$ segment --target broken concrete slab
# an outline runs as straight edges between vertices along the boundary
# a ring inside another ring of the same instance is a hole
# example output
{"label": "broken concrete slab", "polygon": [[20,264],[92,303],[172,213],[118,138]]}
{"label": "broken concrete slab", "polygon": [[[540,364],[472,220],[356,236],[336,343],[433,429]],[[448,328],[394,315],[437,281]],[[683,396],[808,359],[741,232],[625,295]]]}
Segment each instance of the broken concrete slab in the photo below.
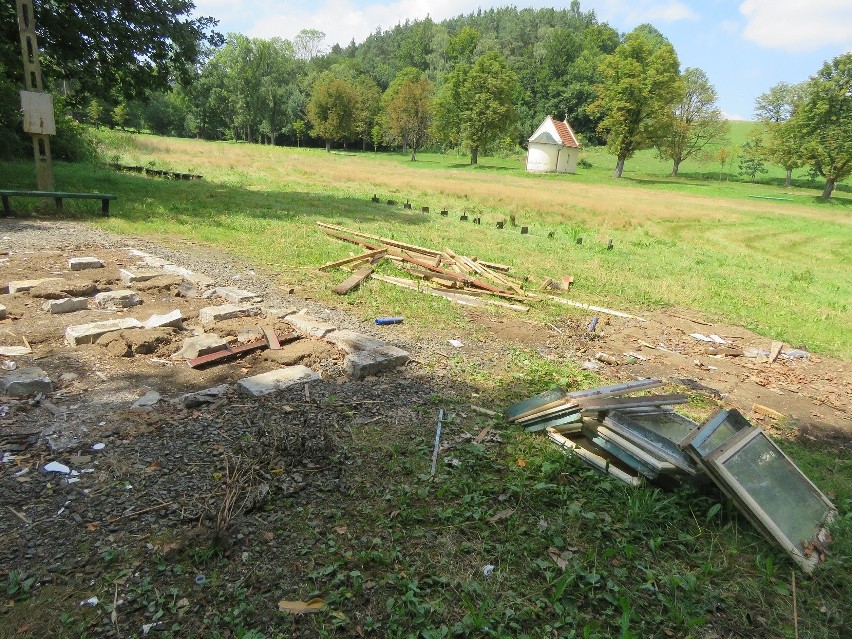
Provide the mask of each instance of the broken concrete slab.
{"label": "broken concrete slab", "polygon": [[65,336],[65,340],[69,345],[74,346],[93,343],[101,336],[109,332],[128,329],[142,328],[142,324],[134,318],[120,318],[110,320],[73,326],[69,326],[66,330]]}
{"label": "broken concrete slab", "polygon": [[8,312],[5,306],[4,305],[0,305],[0,320],[4,320],[8,318]]}
{"label": "broken concrete slab", "polygon": [[292,308],[265,308],[264,311],[266,317],[269,318],[282,319],[294,314],[298,312],[298,309]]}
{"label": "broken concrete slab", "polygon": [[109,309],[128,308],[141,304],[142,301],[139,295],[133,291],[126,289],[112,291],[105,291],[94,296],[94,305],[99,308]]}
{"label": "broken concrete slab", "polygon": [[309,368],[302,365],[296,365],[241,379],[237,383],[237,390],[242,393],[257,397],[271,393],[292,385],[304,383],[321,378],[320,375]]}
{"label": "broken concrete slab", "polygon": [[11,281],[8,285],[8,292],[11,294],[27,292],[40,285],[51,282],[62,282],[62,278],[45,278],[41,279]]}
{"label": "broken concrete slab", "polygon": [[264,336],[262,329],[258,327],[246,327],[239,330],[237,337],[237,342],[241,344],[258,340],[263,338]]}
{"label": "broken concrete slab", "polygon": [[98,258],[92,257],[76,257],[74,258],[70,258],[68,262],[70,270],[74,271],[78,271],[91,269],[104,268],[104,262]]}
{"label": "broken concrete slab", "polygon": [[228,347],[228,342],[224,339],[213,333],[202,333],[204,334],[185,339],[180,350],[171,356],[172,359],[184,359],[189,360],[194,359],[200,356],[224,350]]}
{"label": "broken concrete slab", "polygon": [[355,380],[359,380],[365,377],[394,369],[407,363],[410,357],[408,352],[393,346],[385,346],[373,350],[351,353],[344,358],[344,368],[348,376]]}
{"label": "broken concrete slab", "polygon": [[27,355],[32,353],[32,350],[30,348],[22,346],[0,346],[0,355],[8,357],[15,356]]}
{"label": "broken concrete slab", "polygon": [[42,304],[42,309],[51,314],[60,314],[73,312],[81,310],[86,310],[88,307],[88,298],[82,297],[70,297],[63,299],[52,299],[48,300]]}
{"label": "broken concrete slab", "polygon": [[133,409],[137,409],[150,410],[152,406],[156,405],[162,396],[156,391],[149,391],[133,403],[130,408]]}
{"label": "broken concrete slab", "polygon": [[0,378],[0,395],[6,395],[14,397],[24,397],[40,393],[49,393],[53,391],[53,384],[48,374],[40,368],[36,367],[29,367],[13,371]]}
{"label": "broken concrete slab", "polygon": [[218,398],[230,388],[230,384],[225,384],[195,392],[182,395],[177,401],[185,408],[189,409],[214,402]]}
{"label": "broken concrete slab", "polygon": [[335,331],[329,334],[325,337],[326,341],[330,342],[336,346],[345,353],[350,354],[357,352],[378,349],[383,347],[390,346],[388,343],[354,331],[344,329]]}
{"label": "broken concrete slab", "polygon": [[244,305],[230,304],[225,305],[205,307],[199,310],[199,321],[203,324],[209,324],[230,319],[253,316],[259,315],[262,311],[259,307],[247,304]]}
{"label": "broken concrete slab", "polygon": [[120,269],[119,274],[123,282],[128,284],[147,281],[156,277],[169,274],[162,270],[146,269]]}
{"label": "broken concrete slab", "polygon": [[143,322],[143,327],[149,329],[167,327],[182,328],[182,315],[180,309],[176,309],[166,314],[160,315],[153,315],[148,319]]}
{"label": "broken concrete slab", "polygon": [[230,303],[235,304],[257,300],[261,298],[262,296],[252,292],[232,287],[217,287],[215,290],[215,294]]}
{"label": "broken concrete slab", "polygon": [[304,311],[285,317],[285,321],[291,324],[297,331],[303,335],[315,337],[319,338],[323,338],[330,333],[338,329],[334,326],[320,321],[307,315]]}
{"label": "broken concrete slab", "polygon": [[177,297],[192,298],[196,298],[200,296],[198,289],[191,283],[185,280],[176,288],[175,294]]}

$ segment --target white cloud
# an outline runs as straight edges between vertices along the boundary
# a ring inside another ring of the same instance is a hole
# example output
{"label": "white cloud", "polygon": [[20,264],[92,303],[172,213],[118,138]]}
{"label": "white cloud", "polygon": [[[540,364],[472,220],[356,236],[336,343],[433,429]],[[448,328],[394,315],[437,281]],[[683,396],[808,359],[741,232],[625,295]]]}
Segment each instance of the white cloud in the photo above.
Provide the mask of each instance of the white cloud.
{"label": "white cloud", "polygon": [[852,4],[847,0],[810,0],[806,2],[799,0],[744,0],[738,10],[747,20],[742,37],[764,47],[792,51],[810,51],[819,49],[825,46],[839,45],[848,50],[852,47]]}
{"label": "white cloud", "polygon": [[675,22],[683,20],[697,20],[698,16],[686,3],[679,0],[600,0],[592,6],[590,2],[580,3],[583,10],[593,8],[598,18],[609,22],[618,27],[629,29],[643,23]]}

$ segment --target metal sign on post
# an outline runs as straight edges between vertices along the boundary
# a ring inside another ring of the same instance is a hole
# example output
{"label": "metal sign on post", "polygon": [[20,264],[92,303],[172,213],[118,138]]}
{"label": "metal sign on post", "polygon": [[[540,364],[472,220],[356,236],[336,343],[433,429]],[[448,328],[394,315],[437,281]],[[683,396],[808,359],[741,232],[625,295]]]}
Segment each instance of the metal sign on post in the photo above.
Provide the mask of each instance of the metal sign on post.
{"label": "metal sign on post", "polygon": [[56,133],[52,96],[44,91],[38,53],[38,48],[35,27],[35,17],[32,0],[17,0],[17,11],[26,90],[21,92],[21,106],[24,116],[24,131],[32,135],[38,189],[42,191],[54,191],[54,180],[49,136]]}

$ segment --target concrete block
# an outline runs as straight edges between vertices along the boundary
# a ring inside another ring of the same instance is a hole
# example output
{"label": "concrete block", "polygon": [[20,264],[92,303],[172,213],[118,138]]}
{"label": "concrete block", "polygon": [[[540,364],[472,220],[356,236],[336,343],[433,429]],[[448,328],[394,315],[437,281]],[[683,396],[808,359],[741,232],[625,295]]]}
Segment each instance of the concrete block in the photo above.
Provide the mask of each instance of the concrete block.
{"label": "concrete block", "polygon": [[119,274],[123,282],[127,284],[138,282],[146,281],[152,278],[168,274],[163,270],[141,269],[120,269]]}
{"label": "concrete block", "polygon": [[344,367],[348,376],[356,381],[365,377],[394,369],[407,363],[409,359],[409,353],[394,346],[386,346],[377,349],[352,353],[344,357]]}
{"label": "concrete block", "polygon": [[158,403],[162,396],[156,391],[151,390],[147,392],[133,403],[130,408],[134,409],[151,410],[151,408]]}
{"label": "concrete block", "polygon": [[350,354],[357,352],[379,349],[390,345],[383,341],[349,330],[336,330],[325,337],[326,341],[332,343],[345,353]]}
{"label": "concrete block", "polygon": [[77,257],[69,259],[69,268],[73,271],[78,271],[90,269],[103,268],[104,266],[104,262],[98,258],[92,257]]}
{"label": "concrete block", "polygon": [[237,383],[237,389],[240,393],[255,396],[260,396],[280,390],[291,385],[305,383],[313,380],[320,379],[320,375],[303,365],[297,365],[279,369],[258,375],[241,379]]}
{"label": "concrete block", "polygon": [[30,367],[17,370],[9,373],[0,378],[0,395],[5,395],[15,397],[23,397],[40,393],[49,393],[53,391],[53,385],[48,374],[43,370],[37,367]]}
{"label": "concrete block", "polygon": [[120,308],[129,308],[141,304],[142,301],[138,294],[131,290],[124,289],[99,293],[94,297],[94,305],[99,308],[111,309]]}
{"label": "concrete block", "polygon": [[188,409],[195,408],[202,405],[212,403],[230,388],[230,384],[225,384],[196,392],[186,394],[181,396],[178,401],[183,407]]}
{"label": "concrete block", "polygon": [[292,315],[298,312],[298,309],[292,308],[266,308],[264,310],[266,318],[282,319],[290,315]]}
{"label": "concrete block", "polygon": [[8,318],[8,313],[7,309],[4,305],[0,305],[0,320],[4,320]]}
{"label": "concrete block", "polygon": [[45,278],[43,279],[12,281],[8,283],[8,290],[10,294],[27,292],[39,285],[47,283],[58,283],[62,282],[62,278]]}
{"label": "concrete block", "polygon": [[321,338],[336,330],[335,326],[322,322],[311,317],[303,312],[300,312],[295,314],[287,316],[284,320],[290,324],[302,335]]}
{"label": "concrete block", "polygon": [[94,343],[100,336],[113,331],[137,328],[142,328],[142,324],[137,320],[133,318],[120,318],[111,320],[80,325],[70,326],[66,329],[65,338],[66,343],[72,346]]}
{"label": "concrete block", "polygon": [[217,287],[215,290],[216,295],[224,299],[229,303],[233,304],[237,304],[256,300],[263,297],[252,292],[239,289],[232,287]]}
{"label": "concrete block", "polygon": [[67,313],[88,309],[88,298],[82,297],[70,297],[64,299],[48,300],[42,304],[42,309],[51,314],[58,314]]}
{"label": "concrete block", "polygon": [[143,327],[147,329],[166,327],[182,328],[182,315],[180,309],[176,309],[164,315],[153,315],[148,319],[143,322]]}
{"label": "concrete block", "polygon": [[189,360],[204,355],[224,350],[228,346],[228,342],[224,339],[213,333],[203,333],[203,334],[186,339],[183,344],[180,350],[171,356],[172,359],[184,359]]}
{"label": "concrete block", "polygon": [[252,305],[247,305],[228,304],[224,305],[205,307],[199,310],[199,320],[201,324],[211,324],[220,321],[242,317],[246,317],[259,315],[262,311],[259,307]]}

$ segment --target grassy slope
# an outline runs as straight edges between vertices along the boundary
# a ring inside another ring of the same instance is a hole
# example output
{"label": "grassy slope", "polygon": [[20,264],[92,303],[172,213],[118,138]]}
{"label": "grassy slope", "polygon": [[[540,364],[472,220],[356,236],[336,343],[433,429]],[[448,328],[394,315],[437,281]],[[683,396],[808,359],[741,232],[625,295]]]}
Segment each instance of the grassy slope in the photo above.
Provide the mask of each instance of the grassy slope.
{"label": "grassy slope", "polygon": [[[778,187],[666,179],[663,166],[647,153],[631,161],[622,182],[610,178],[611,158],[589,152],[595,167],[576,176],[527,176],[512,159],[468,168],[463,157],[424,155],[413,165],[398,156],[349,154],[143,138],[121,140],[121,160],[206,174],[204,182],[169,182],[89,168],[58,165],[57,182],[62,189],[114,192],[120,196],[112,218],[95,222],[118,232],[209,242],[280,272],[283,281],[316,286],[316,295],[332,303],[348,303],[362,318],[402,313],[415,331],[458,326],[460,316],[442,301],[372,284],[342,300],[329,297],[326,288],[341,274],[316,275],[311,267],[354,250],[316,232],[318,218],[401,239],[507,262],[536,277],[575,274],[577,298],[630,310],[673,304],[755,327],[768,335],[850,357],[848,293],[850,195],[842,191],[830,205],[813,202],[818,192],[797,190],[797,202],[754,200],[747,195],[781,195]],[[318,592],[338,613],[309,616],[292,636],[493,637],[702,637],[705,623],[721,636],[793,637],[790,562],[725,503],[717,508],[718,494],[686,488],[671,491],[627,489],[562,456],[548,442],[492,423],[505,439],[501,446],[459,445],[452,451],[462,464],[427,482],[430,444],[437,406],[463,414],[463,398],[433,397],[434,406],[423,407],[423,436],[396,437],[384,426],[361,426],[351,456],[374,468],[357,493],[329,505],[292,503],[278,505],[294,515],[289,530],[313,519],[347,525],[352,538],[372,540],[358,548],[332,532],[304,531],[319,542],[307,548],[293,537],[293,554],[311,558],[303,596]],[[810,637],[841,637],[848,630],[850,509],[849,460],[827,445],[786,443],[784,447],[841,509],[832,558],[815,577],[798,581],[799,632]],[[449,361],[451,372],[481,393],[479,403],[498,406],[561,382],[572,387],[593,382],[568,364],[548,362],[533,352],[509,351],[498,388],[492,371],[472,370],[460,356]],[[280,595],[274,588],[280,566],[262,565],[252,577],[273,589],[268,597],[240,588],[222,591],[217,608],[234,637],[263,626]],[[366,202],[373,193],[454,212],[447,220]],[[197,548],[192,556],[210,556],[200,568],[191,558],[174,560],[188,575],[203,569],[212,585],[231,560]],[[30,187],[30,166],[3,164],[4,184]],[[494,229],[492,221],[512,215],[532,229],[531,237]],[[461,210],[481,214],[486,225],[479,229],[456,219]],[[138,596],[152,611],[165,604],[148,592]],[[471,417],[463,425],[474,432],[489,422]],[[702,414],[713,408],[695,398],[689,409]],[[70,211],[92,211],[92,203],[67,203]],[[543,319],[564,309],[533,310]],[[480,572],[487,563],[497,567],[489,579]],[[74,598],[70,618],[81,618]],[[617,250],[603,249],[611,236]]]}

